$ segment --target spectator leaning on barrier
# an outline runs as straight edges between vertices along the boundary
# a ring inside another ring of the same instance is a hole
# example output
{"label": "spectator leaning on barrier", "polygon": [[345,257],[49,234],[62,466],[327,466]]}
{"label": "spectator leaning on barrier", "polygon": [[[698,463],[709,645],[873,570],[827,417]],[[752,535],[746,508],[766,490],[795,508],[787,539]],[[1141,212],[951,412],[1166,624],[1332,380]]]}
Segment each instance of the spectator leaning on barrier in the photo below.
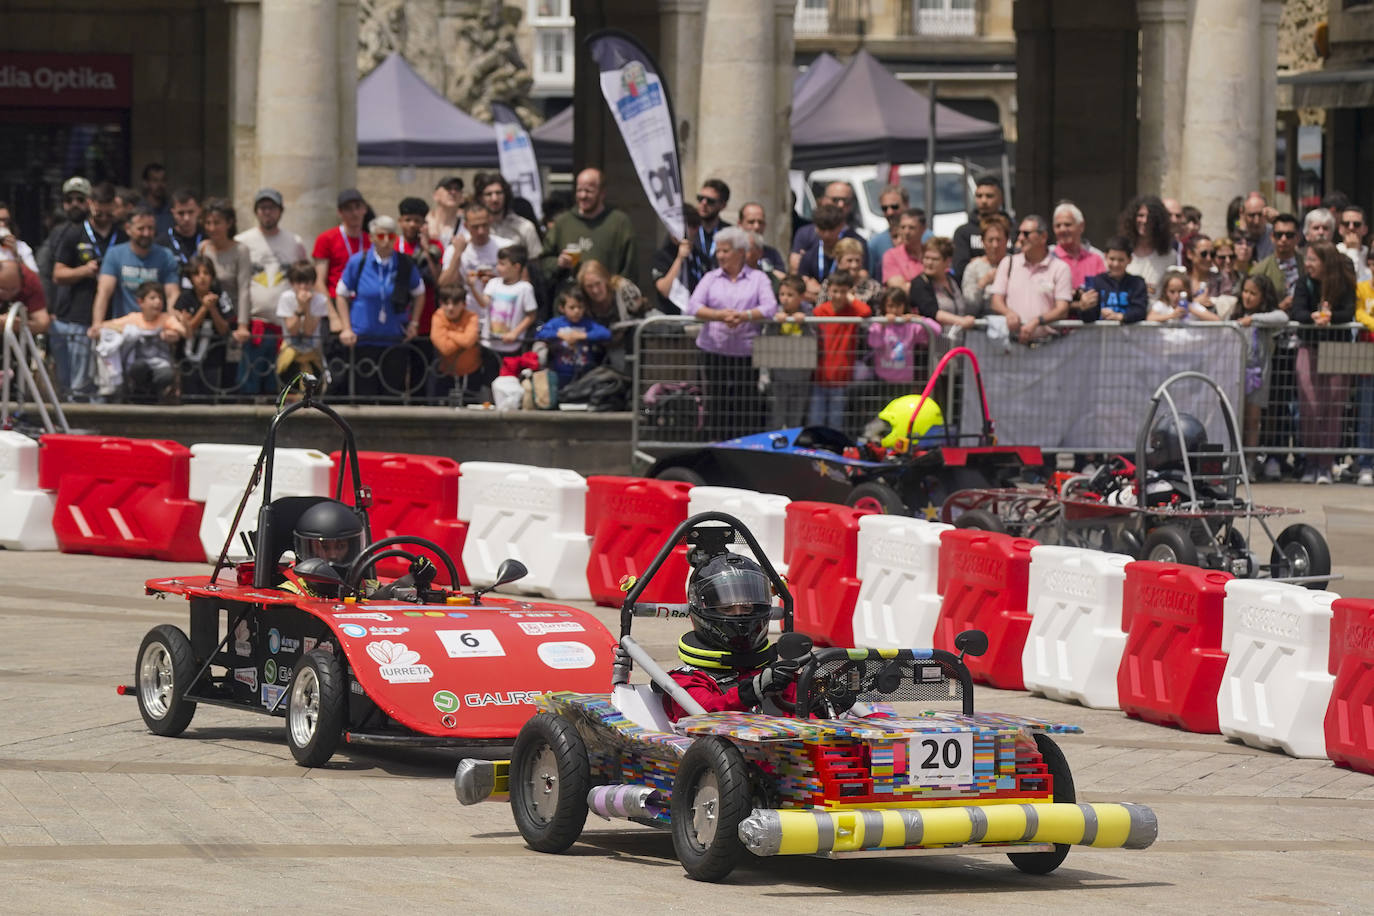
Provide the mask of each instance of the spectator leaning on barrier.
{"label": "spectator leaning on barrier", "polygon": [[189,189],[179,188],[171,194],[171,208],[172,226],[164,231],[159,231],[156,237],[156,243],[169,249],[177,259],[179,265],[185,265],[198,250],[205,237],[200,224],[201,216],[201,206],[196,194]]}
{"label": "spectator leaning on barrier", "polygon": [[[777,428],[788,428],[802,425],[805,419],[813,373],[812,368],[786,367],[769,369],[769,390],[772,401],[772,425]],[[791,338],[815,338],[815,326],[806,322],[809,312],[804,301],[805,283],[798,275],[788,275],[780,281],[776,295],[779,307],[772,322],[764,323],[761,328],[761,335]]]}
{"label": "spectator leaning on barrier", "polygon": [[924,236],[926,225],[925,211],[919,208],[909,208],[899,218],[899,244],[884,253],[882,272],[884,283],[901,286],[909,283],[923,271]]}
{"label": "spectator leaning on barrier", "polygon": [[[1356,445],[1363,453],[1358,457],[1359,469],[1357,483],[1362,486],[1374,486],[1374,375],[1367,374],[1357,377],[1355,384],[1355,399],[1357,410],[1357,426]],[[1366,342],[1374,340],[1374,280],[1366,279],[1357,285],[1357,306],[1354,319],[1364,327],[1359,339]],[[1367,252],[1366,275],[1374,266],[1374,249]]]}
{"label": "spectator leaning on barrier", "polygon": [[119,359],[128,399],[134,401],[167,400],[174,391],[177,376],[171,347],[185,337],[185,330],[178,315],[167,308],[163,288],[154,280],[140,285],[135,295],[140,308],[119,318],[103,322],[98,329],[118,332],[120,336]]}
{"label": "spectator leaning on barrier", "polygon": [[952,239],[936,236],[926,243],[923,257],[924,271],[911,282],[908,294],[909,303],[920,316],[936,321],[941,327],[969,329],[973,327],[976,316],[970,313],[958,283],[954,281],[951,270],[953,251]]}
{"label": "spectator leaning on barrier", "polygon": [[353,389],[356,394],[373,396],[405,390],[406,359],[398,358],[384,359],[387,350],[398,342],[412,339],[418,332],[424,288],[420,274],[409,257],[395,250],[399,227],[390,216],[377,216],[369,227],[372,245],[369,251],[358,251],[349,258],[336,286],[337,310],[345,324],[338,337],[343,346],[353,348],[355,365],[363,360],[373,360],[376,369],[370,375],[355,371]]}
{"label": "spectator leaning on barrier", "polygon": [[1050,335],[1049,323],[1067,317],[1072,293],[1071,275],[1068,266],[1053,256],[1048,246],[1048,228],[1042,216],[1031,215],[1021,221],[1017,239],[1021,247],[1020,253],[1003,260],[991,289],[991,311],[1006,318],[1009,334],[1023,343]]}
{"label": "spectator leaning on barrier", "polygon": [[537,308],[531,283],[521,278],[529,255],[522,244],[516,243],[498,249],[493,276],[483,282],[479,274],[474,272],[465,277],[474,297],[482,311],[482,344],[499,354],[516,354],[525,349],[525,336],[534,324]]}
{"label": "spectator leaning on barrier", "polygon": [[[1278,293],[1265,275],[1245,277],[1240,286],[1240,310],[1235,322],[1247,330],[1246,374],[1244,403],[1243,440],[1247,448],[1259,447],[1263,407],[1269,402],[1274,336],[1268,329],[1288,324],[1288,315],[1278,308]],[[1277,458],[1269,457],[1254,476],[1279,479],[1281,472]]]}
{"label": "spectator leaning on barrier", "polygon": [[611,333],[604,325],[588,317],[586,300],[578,290],[568,290],[560,295],[558,304],[559,316],[544,324],[537,333],[538,339],[546,342],[549,349],[549,366],[558,375],[560,383],[566,385],[598,365],[604,356],[603,345],[610,340]]}
{"label": "spectator leaning on barrier", "polygon": [[636,271],[637,253],[634,229],[626,213],[607,205],[603,175],[599,169],[588,168],[577,174],[575,188],[575,208],[558,215],[545,238],[540,267],[545,277],[551,278],[557,287],[570,282],[582,259],[597,259],[614,275],[633,277]]}
{"label": "spectator leaning on barrier", "polygon": [[99,336],[98,325],[108,317],[118,318],[139,310],[136,292],[143,283],[151,281],[162,283],[165,290],[164,301],[173,301],[179,293],[179,267],[175,257],[169,250],[154,244],[156,222],[152,210],[140,205],[129,219],[127,225],[129,242],[113,245],[102,260],[101,272],[92,311],[92,326],[88,333],[93,339]]}
{"label": "spectator leaning on barrier", "polygon": [[254,196],[255,227],[238,234],[234,239],[247,248],[252,273],[247,294],[237,302],[237,326],[232,334],[235,344],[242,348],[238,377],[240,394],[252,394],[273,390],[271,375],[281,331],[278,309],[282,296],[291,289],[287,273],[289,266],[310,256],[302,240],[298,235],[279,227],[284,210],[281,194],[273,188],[261,188]]}
{"label": "spectator leaning on barrier", "polygon": [[1143,278],[1151,294],[1157,294],[1166,269],[1177,264],[1177,258],[1173,246],[1170,216],[1160,198],[1150,195],[1134,198],[1121,214],[1120,224],[1121,232],[1132,244],[1132,258],[1127,271]]}
{"label": "spectator leaning on barrier", "polygon": [[[1304,273],[1296,285],[1290,317],[1305,327],[1299,331],[1300,347],[1295,355],[1300,407],[1301,445],[1310,448],[1335,448],[1341,444],[1341,425],[1347,394],[1349,376],[1341,373],[1318,373],[1318,346],[1325,341],[1349,340],[1349,330],[1337,327],[1354,320],[1356,283],[1354,271],[1349,259],[1329,242],[1321,241],[1310,244],[1304,256]],[[1312,453],[1308,457],[1302,482],[1332,483],[1333,455]]]}
{"label": "spectator leaning on barrier", "polygon": [[1340,241],[1336,248],[1352,260],[1359,282],[1368,282],[1371,278],[1368,262],[1369,249],[1365,242],[1368,230],[1364,208],[1351,204],[1342,211],[1339,223]]}
{"label": "spectator leaning on barrier", "polygon": [[254,272],[252,256],[247,246],[232,237],[237,233],[236,212],[230,201],[224,198],[212,198],[206,201],[203,217],[203,224],[206,237],[199,246],[198,253],[211,258],[221,290],[236,308],[241,298],[248,296]]}
{"label": "spectator leaning on barrier", "polygon": [[[856,200],[854,189],[846,181],[836,181],[828,184],[822,197],[818,200],[817,213],[822,205],[837,207],[841,215],[839,237],[855,238],[865,245],[865,260],[867,260],[867,246],[862,236],[853,226]],[[818,229],[813,211],[813,222],[803,226],[794,233],[789,252],[789,269],[806,277],[805,271],[801,269],[807,257],[806,252],[814,246],[818,239]]]}
{"label": "spectator leaning on barrier", "polygon": [[707,273],[694,291],[684,312],[705,323],[696,339],[704,382],[708,429],[714,437],[730,437],[755,430],[760,419],[757,389],[757,372],[751,365],[752,344],[757,331],[753,322],[772,317],[778,309],[768,276],[747,266],[748,232],[733,226],[716,234],[716,256],[720,267]]}
{"label": "spectator leaning on barrier", "polygon": [[1105,271],[1089,279],[1078,304],[1079,308],[1076,317],[1085,322],[1092,322],[1100,319],[1121,321],[1128,324],[1143,321],[1147,315],[1149,306],[1148,290],[1142,277],[1127,273],[1132,246],[1129,240],[1122,235],[1109,239],[1106,245]]}
{"label": "spectator leaning on barrier", "polygon": [[49,344],[56,368],[58,390],[64,398],[87,400],[95,395],[95,389],[89,332],[103,256],[112,246],[128,240],[114,221],[115,205],[114,187],[107,182],[94,187],[89,201],[90,217],[82,221],[78,231],[65,233],[54,256],[53,279],[57,292]]}
{"label": "spectator leaning on barrier", "polygon": [[439,308],[433,316],[430,337],[439,358],[438,368],[440,373],[453,378],[452,391],[461,398],[465,393],[478,394],[483,387],[489,386],[499,368],[499,361],[493,357],[490,361],[484,360],[484,351],[480,344],[481,323],[479,315],[467,306],[467,294],[462,284],[441,285],[439,292]]}
{"label": "spectator leaning on barrier", "polygon": [[1273,219],[1271,234],[1274,252],[1254,266],[1250,273],[1266,275],[1280,296],[1280,308],[1286,312],[1290,310],[1294,292],[1300,273],[1300,267],[1297,255],[1297,217],[1283,212]]}
{"label": "spectator leaning on barrier", "polygon": [[180,318],[185,337],[185,358],[191,368],[181,387],[184,394],[213,394],[217,390],[232,387],[235,380],[225,378],[226,346],[235,318],[235,306],[218,279],[214,262],[206,255],[195,255],[182,267],[183,287],[171,310]]}
{"label": "spectator leaning on barrier", "polygon": [[881,283],[884,279],[882,269],[884,253],[901,243],[900,234],[900,216],[910,207],[909,194],[904,185],[894,184],[883,188],[879,195],[879,205],[883,215],[888,220],[888,228],[875,235],[868,241],[869,257],[867,269],[873,278]]}
{"label": "spectator leaning on barrier", "polygon": [[37,274],[17,261],[0,261],[0,307],[1,316],[15,303],[23,305],[28,313],[28,326],[31,332],[37,334],[42,333],[49,328],[50,320],[41,284]]}
{"label": "spectator leaning on barrier", "polygon": [[969,221],[956,229],[952,237],[954,248],[953,267],[956,277],[961,283],[965,269],[972,260],[984,254],[984,248],[981,236],[981,222],[987,217],[1004,212],[1004,190],[999,179],[991,175],[985,175],[977,180],[974,196],[975,210],[969,217]]}
{"label": "spectator leaning on barrier", "polygon": [[1188,284],[1188,294],[1191,301],[1209,309],[1216,310],[1218,305],[1214,300],[1220,288],[1220,277],[1214,266],[1215,247],[1211,238],[1203,233],[1196,233],[1189,238],[1187,250],[1189,266],[1187,270]]}
{"label": "spectator leaning on barrier", "polygon": [[961,290],[969,313],[980,318],[988,311],[990,297],[987,290],[996,278],[997,267],[1007,255],[1011,233],[1011,221],[998,212],[982,219],[980,226],[981,241],[984,249],[984,254],[970,261],[964,270]]}
{"label": "spectator leaning on barrier", "polygon": [[283,386],[290,384],[299,373],[308,372],[321,378],[325,368],[323,353],[324,331],[330,310],[327,298],[315,288],[315,275],[313,262],[303,258],[288,266],[286,276],[291,288],[282,293],[278,301],[277,316],[284,333],[282,346],[277,356],[276,371],[279,384]]}
{"label": "spectator leaning on barrier", "polygon": [[[807,423],[844,431],[848,390],[855,380],[855,364],[862,327],[858,322],[818,324],[817,331],[820,346]],[[872,312],[869,306],[851,295],[855,277],[846,270],[838,270],[828,279],[829,298],[817,305],[813,313],[816,318],[831,317],[861,319],[870,317]]]}

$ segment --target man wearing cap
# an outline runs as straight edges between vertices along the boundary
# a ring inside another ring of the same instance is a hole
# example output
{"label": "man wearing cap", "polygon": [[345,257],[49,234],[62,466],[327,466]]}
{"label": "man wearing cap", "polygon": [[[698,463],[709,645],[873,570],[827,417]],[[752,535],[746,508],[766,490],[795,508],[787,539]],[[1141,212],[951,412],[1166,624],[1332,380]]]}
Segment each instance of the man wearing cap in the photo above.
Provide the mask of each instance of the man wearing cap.
{"label": "man wearing cap", "polygon": [[293,262],[309,258],[307,250],[299,236],[278,226],[284,210],[282,196],[277,190],[269,187],[258,190],[254,199],[254,212],[258,226],[240,233],[235,238],[249,250],[253,274],[249,295],[237,302],[238,322],[233,334],[234,340],[244,348],[239,372],[247,394],[275,388],[273,369],[277,345],[281,332],[277,316],[277,307],[282,294],[291,287],[286,279],[286,270]]}
{"label": "man wearing cap", "polygon": [[58,292],[53,279],[54,265],[59,252],[70,235],[77,233],[88,216],[89,199],[92,193],[91,183],[83,177],[73,176],[64,182],[62,188],[62,209],[66,220],[55,225],[35,254],[37,270],[47,301],[56,302]]}
{"label": "man wearing cap", "polygon": [[[333,293],[345,266],[352,255],[370,250],[371,242],[362,225],[367,211],[367,205],[360,191],[353,187],[340,192],[337,199],[337,207],[341,222],[338,226],[326,230],[318,235],[315,241],[312,255],[317,270],[317,288],[334,302]],[[331,307],[330,328],[338,333],[344,327],[339,316]]]}
{"label": "man wearing cap", "polygon": [[342,322],[338,341],[345,347],[355,348],[355,361],[369,360],[377,368],[369,375],[358,374],[353,381],[353,392],[360,395],[377,395],[405,390],[407,361],[403,355],[385,358],[386,351],[397,342],[414,338],[418,334],[424,301],[424,281],[410,257],[396,250],[399,235],[397,221],[384,214],[373,219],[369,227],[372,246],[368,251],[356,251],[347,261],[335,288],[336,306]]}
{"label": "man wearing cap", "polygon": [[433,193],[434,206],[429,211],[426,220],[429,238],[438,242],[441,248],[446,250],[450,244],[459,224],[461,209],[464,203],[464,182],[460,177],[448,176],[439,181]]}

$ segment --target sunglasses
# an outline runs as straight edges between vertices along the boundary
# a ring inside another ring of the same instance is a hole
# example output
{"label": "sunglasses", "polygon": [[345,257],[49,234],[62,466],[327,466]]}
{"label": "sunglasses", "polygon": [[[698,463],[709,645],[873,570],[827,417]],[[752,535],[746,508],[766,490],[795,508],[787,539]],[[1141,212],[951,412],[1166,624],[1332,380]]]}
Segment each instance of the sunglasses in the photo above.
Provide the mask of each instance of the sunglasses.
{"label": "sunglasses", "polygon": [[1201,257],[1211,257],[1214,255],[1214,251],[1211,249],[1200,249],[1195,252],[1196,256]]}
{"label": "sunglasses", "polygon": [[1354,221],[1342,221],[1341,223],[1342,227],[1349,228],[1359,228],[1363,226],[1363,222],[1358,220]]}
{"label": "sunglasses", "polygon": [[720,206],[720,200],[712,196],[698,194],[696,198],[697,202],[714,206]]}
{"label": "sunglasses", "polygon": [[899,203],[894,205],[883,205],[881,209],[884,213],[901,211],[902,207]]}
{"label": "sunglasses", "polygon": [[1213,254],[1214,260],[1225,261],[1233,261],[1237,257],[1233,254]]}
{"label": "sunglasses", "polygon": [[1028,230],[1023,229],[1018,231],[1017,238],[1028,237],[1032,235],[1037,234],[1040,230],[1036,229]]}
{"label": "sunglasses", "polygon": [[373,238],[379,240],[388,240],[397,238],[397,234],[392,232],[375,232],[371,234]]}
{"label": "sunglasses", "polygon": [[1284,239],[1295,238],[1297,234],[1296,231],[1284,231],[1274,230],[1271,235],[1275,238],[1280,238]]}

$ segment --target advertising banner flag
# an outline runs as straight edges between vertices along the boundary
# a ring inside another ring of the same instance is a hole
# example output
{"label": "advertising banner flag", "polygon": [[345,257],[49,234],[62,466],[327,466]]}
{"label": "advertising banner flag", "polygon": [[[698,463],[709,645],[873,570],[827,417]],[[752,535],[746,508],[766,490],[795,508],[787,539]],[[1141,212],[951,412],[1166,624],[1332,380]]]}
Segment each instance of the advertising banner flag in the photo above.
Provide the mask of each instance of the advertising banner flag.
{"label": "advertising banner flag", "polygon": [[536,215],[542,220],[542,204],[543,198],[542,181],[531,137],[517,113],[507,104],[493,101],[490,106],[497,140],[500,172],[510,185],[515,196],[524,197],[532,206]]}
{"label": "advertising banner flag", "polygon": [[651,56],[634,38],[615,30],[600,30],[587,37],[587,44],[600,72],[600,85],[611,113],[618,127],[647,196],[663,224],[676,240],[684,237],[683,197],[674,119],[667,89]]}

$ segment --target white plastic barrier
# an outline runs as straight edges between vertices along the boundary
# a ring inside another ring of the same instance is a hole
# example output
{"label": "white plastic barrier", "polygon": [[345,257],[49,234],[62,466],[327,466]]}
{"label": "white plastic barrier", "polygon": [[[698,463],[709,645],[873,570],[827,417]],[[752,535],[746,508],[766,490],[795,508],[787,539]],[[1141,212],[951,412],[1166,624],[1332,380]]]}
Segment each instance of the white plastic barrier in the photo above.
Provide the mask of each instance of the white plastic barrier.
{"label": "white plastic barrier", "polygon": [[[201,443],[191,445],[189,499],[205,503],[199,534],[208,561],[215,561],[223,548],[261,448],[257,446],[214,443]],[[291,496],[325,496],[330,494],[329,481],[332,463],[328,455],[311,449],[276,448],[273,466],[272,498]],[[244,560],[249,556],[238,533],[256,530],[262,492],[260,481],[259,487],[249,498],[230,543],[229,559]]]}
{"label": "white plastic barrier", "polygon": [[1122,625],[1125,567],[1132,561],[1130,556],[1072,547],[1040,545],[1031,549],[1027,607],[1032,618],[1022,656],[1022,670],[1027,691],[1057,700],[1078,702],[1088,707],[1118,709],[1117,674],[1126,640]]}
{"label": "white plastic barrier", "polygon": [[931,647],[941,603],[937,588],[940,544],[940,533],[953,526],[903,516],[869,515],[860,518],[857,546],[857,575],[861,582],[853,618],[855,646],[871,648]]}
{"label": "white plastic barrier", "polygon": [[56,499],[56,493],[40,489],[38,485],[39,443],[15,431],[0,431],[0,547],[15,550],[57,550],[57,545],[52,526]]}
{"label": "white plastic barrier", "polygon": [[474,505],[487,488],[501,483],[509,471],[532,469],[532,466],[512,463],[476,461],[460,462],[460,477],[457,514],[457,520],[471,522]]}
{"label": "white plastic barrier", "polygon": [[[469,528],[462,555],[463,565],[473,585],[488,585],[494,582],[498,565],[505,558],[517,559],[526,565],[530,574],[510,586],[512,590],[566,600],[591,600],[586,571],[590,556],[590,537],[584,532],[587,485],[584,478],[572,470],[511,466],[500,473],[499,479],[488,479],[486,469],[479,469],[479,485],[471,491]],[[471,486],[467,470],[472,464],[464,464],[460,494]]]}
{"label": "white plastic barrier", "polygon": [[1218,698],[1220,732],[1255,747],[1278,748],[1294,757],[1327,758],[1323,721],[1335,680],[1327,668],[1333,601],[1340,597],[1333,592],[1309,590],[1291,583],[1236,579],[1227,583],[1223,609],[1222,649],[1229,653]]}
{"label": "white plastic barrier", "polygon": [[[719,511],[735,516],[747,527],[779,574],[785,575],[784,554],[784,539],[786,508],[790,501],[787,497],[744,489],[710,486],[695,486],[689,492],[688,517],[702,512]],[[746,543],[730,545],[732,552],[751,557],[752,552]]]}

